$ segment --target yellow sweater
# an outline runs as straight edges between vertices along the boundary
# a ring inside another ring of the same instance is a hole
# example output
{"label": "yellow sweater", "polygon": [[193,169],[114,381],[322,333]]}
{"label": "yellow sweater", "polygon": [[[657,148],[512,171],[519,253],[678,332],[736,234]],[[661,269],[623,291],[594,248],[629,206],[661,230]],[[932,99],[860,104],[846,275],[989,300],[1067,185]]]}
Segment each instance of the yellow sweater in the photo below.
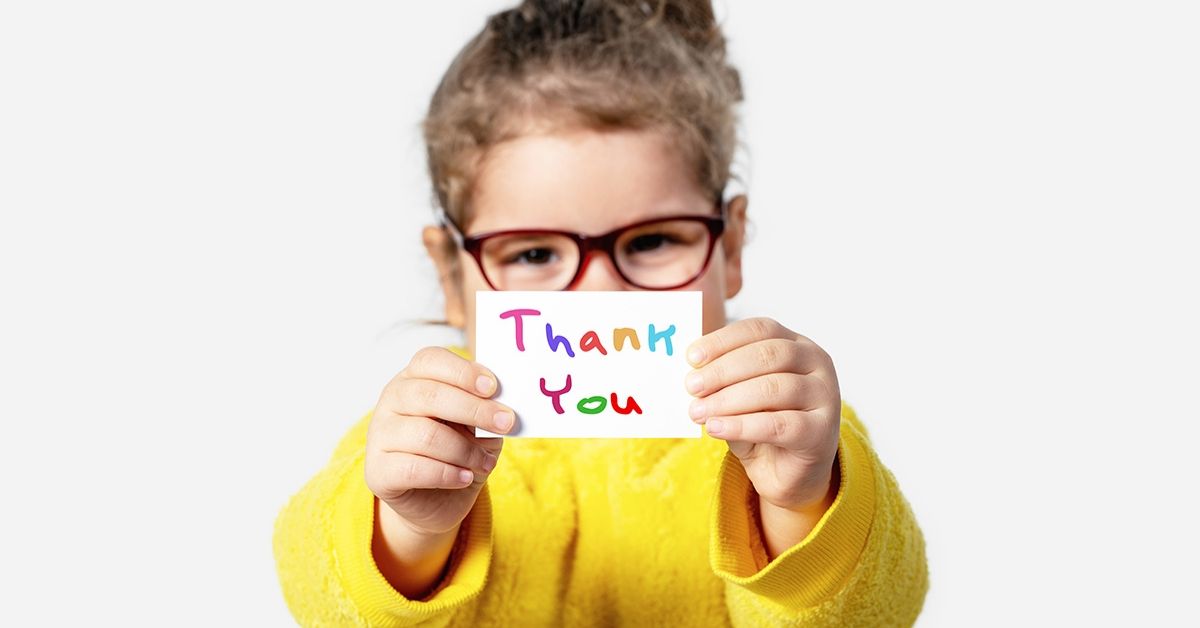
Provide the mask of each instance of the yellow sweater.
{"label": "yellow sweater", "polygon": [[838,449],[841,482],[836,500],[807,538],[768,563],[757,522],[753,486],[724,441],[705,436],[697,439],[508,439],[494,471],[462,526],[445,580],[424,600],[407,600],[390,586],[372,561],[374,498],[364,481],[364,449],[369,413],[341,440],[328,465],[288,502],[275,522],[274,551],[285,598],[296,619],[303,625],[442,626],[870,626],[911,625],[920,611],[928,586],[923,536],[893,476],[870,447],[867,432],[850,407],[844,404]]}

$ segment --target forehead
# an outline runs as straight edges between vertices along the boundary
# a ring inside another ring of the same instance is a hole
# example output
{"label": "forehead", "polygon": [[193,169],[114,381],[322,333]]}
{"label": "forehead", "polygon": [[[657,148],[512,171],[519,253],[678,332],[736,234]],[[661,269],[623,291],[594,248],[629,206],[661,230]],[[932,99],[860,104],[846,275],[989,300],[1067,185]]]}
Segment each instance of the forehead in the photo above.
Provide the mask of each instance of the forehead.
{"label": "forehead", "polygon": [[711,212],[708,195],[698,184],[683,152],[676,148],[669,135],[658,129],[576,130],[524,135],[491,147],[482,162],[475,183],[469,233],[518,228],[550,228],[597,234],[630,222],[662,215]]}

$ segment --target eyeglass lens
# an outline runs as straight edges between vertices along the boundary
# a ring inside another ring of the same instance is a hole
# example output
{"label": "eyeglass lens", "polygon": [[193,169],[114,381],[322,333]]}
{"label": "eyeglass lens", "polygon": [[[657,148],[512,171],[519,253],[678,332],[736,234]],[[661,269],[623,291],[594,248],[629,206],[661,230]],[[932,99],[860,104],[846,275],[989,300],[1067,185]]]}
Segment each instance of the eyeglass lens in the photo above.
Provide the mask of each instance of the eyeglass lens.
{"label": "eyeglass lens", "polygon": [[[637,227],[622,233],[615,243],[615,264],[630,282],[645,288],[671,287],[692,280],[706,263],[710,248],[711,234],[706,224],[689,220],[666,220]],[[581,255],[575,241],[565,235],[528,233],[489,238],[483,245],[480,255],[484,272],[498,290],[558,290],[566,288],[580,267]]]}

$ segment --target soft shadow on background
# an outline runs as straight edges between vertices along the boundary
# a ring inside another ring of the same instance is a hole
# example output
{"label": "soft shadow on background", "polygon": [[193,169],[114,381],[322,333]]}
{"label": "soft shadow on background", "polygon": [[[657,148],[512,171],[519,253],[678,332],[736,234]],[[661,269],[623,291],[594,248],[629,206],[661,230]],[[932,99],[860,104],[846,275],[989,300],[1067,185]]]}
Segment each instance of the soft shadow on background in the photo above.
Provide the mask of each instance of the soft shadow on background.
{"label": "soft shadow on background", "polygon": [[[932,585],[919,626],[1172,624],[1194,614],[1197,515],[1189,502],[1197,438],[1196,230],[1186,219],[1200,209],[1198,9],[1186,2],[1049,2],[996,3],[716,3],[745,83],[743,172],[757,229],[746,253],[747,282],[730,314],[771,316],[819,342],[835,359],[845,399],[854,405],[913,507],[926,535]],[[7,615],[64,624],[111,618],[138,625],[291,625],[275,577],[270,538],[276,511],[325,461],[345,429],[373,406],[384,384],[420,345],[450,342],[454,335],[403,322],[440,315],[438,296],[418,235],[432,213],[417,126],[437,80],[458,48],[505,2],[405,3],[6,3],[0,10],[0,406]]]}

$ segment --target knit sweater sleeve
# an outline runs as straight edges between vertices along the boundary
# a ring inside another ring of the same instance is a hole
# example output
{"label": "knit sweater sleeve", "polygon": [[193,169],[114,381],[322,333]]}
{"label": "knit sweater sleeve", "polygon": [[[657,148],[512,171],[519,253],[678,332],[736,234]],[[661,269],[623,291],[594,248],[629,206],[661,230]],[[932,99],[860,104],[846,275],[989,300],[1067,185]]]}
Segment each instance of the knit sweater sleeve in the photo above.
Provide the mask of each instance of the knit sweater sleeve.
{"label": "knit sweater sleeve", "polygon": [[833,504],[805,539],[768,562],[757,518],[757,495],[738,458],[727,452],[722,463],[712,513],[710,556],[713,571],[725,581],[727,609],[733,626],[778,626],[912,625],[920,612],[928,586],[924,539],[911,508],[890,471],[884,467],[871,447],[865,428],[849,406],[843,404],[838,453],[842,481]]}
{"label": "knit sweater sleeve", "polygon": [[279,578],[287,604],[297,621],[304,626],[332,625],[408,626],[412,625],[445,626],[461,611],[475,604],[484,583],[491,557],[491,503],[486,485],[481,491],[475,505],[460,530],[445,577],[432,593],[423,600],[408,600],[389,585],[374,563],[371,546],[374,531],[375,499],[364,480],[364,456],[366,433],[370,412],[341,441],[327,466],[292,497],[277,517],[274,534],[274,550]]}

